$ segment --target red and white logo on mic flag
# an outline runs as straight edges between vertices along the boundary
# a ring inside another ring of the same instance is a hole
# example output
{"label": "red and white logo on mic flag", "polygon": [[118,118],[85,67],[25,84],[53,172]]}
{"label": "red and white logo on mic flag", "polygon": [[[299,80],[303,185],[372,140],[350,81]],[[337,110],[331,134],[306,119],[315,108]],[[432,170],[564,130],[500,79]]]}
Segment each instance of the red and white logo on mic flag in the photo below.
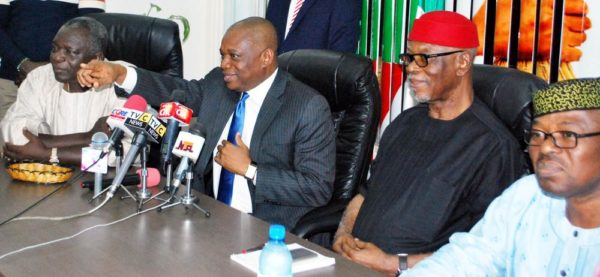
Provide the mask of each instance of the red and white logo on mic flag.
{"label": "red and white logo on mic flag", "polygon": [[185,106],[176,102],[169,102],[167,103],[161,103],[159,112],[158,117],[164,120],[173,119],[179,121],[181,126],[188,126],[192,118],[193,113],[192,109]]}

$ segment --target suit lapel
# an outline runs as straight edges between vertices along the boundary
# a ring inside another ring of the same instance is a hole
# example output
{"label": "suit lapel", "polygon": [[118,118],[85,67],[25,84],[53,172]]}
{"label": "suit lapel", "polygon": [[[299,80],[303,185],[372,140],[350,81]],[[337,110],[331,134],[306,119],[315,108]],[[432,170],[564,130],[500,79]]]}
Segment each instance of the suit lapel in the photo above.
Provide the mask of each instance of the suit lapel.
{"label": "suit lapel", "polygon": [[287,74],[286,76],[280,68],[271,87],[267,93],[267,95],[260,109],[252,135],[250,149],[252,158],[256,160],[257,152],[261,146],[263,135],[277,115],[282,104],[280,98],[283,94],[288,81]]}
{"label": "suit lapel", "polygon": [[[317,0],[305,0],[305,1],[302,6],[291,27],[289,31],[290,34],[294,29],[296,29],[298,25],[301,21],[304,16],[311,7]],[[332,0],[328,0],[326,1],[330,1]],[[289,3],[288,6],[289,8]]]}
{"label": "suit lapel", "polygon": [[229,118],[233,113],[235,109],[237,102],[239,99],[239,93],[234,92],[227,90],[222,91],[216,91],[211,93],[221,93],[225,95],[224,97],[220,97],[219,103],[217,104],[216,117],[212,120],[214,120],[214,124],[206,124],[213,127],[207,133],[212,135],[208,137],[204,146],[205,151],[203,151],[202,155],[199,160],[198,164],[206,165],[210,162],[213,151],[218,143],[223,130]]}

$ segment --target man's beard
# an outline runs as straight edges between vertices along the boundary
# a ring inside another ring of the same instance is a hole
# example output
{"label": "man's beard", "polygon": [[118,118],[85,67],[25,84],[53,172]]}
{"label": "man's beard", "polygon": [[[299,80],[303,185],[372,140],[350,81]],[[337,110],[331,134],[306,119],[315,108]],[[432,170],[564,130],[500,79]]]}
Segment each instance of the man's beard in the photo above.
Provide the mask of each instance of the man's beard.
{"label": "man's beard", "polygon": [[420,96],[416,95],[416,94],[413,89],[410,89],[410,93],[414,100],[415,99],[417,102],[422,103],[428,103],[431,99],[432,98],[428,95]]}

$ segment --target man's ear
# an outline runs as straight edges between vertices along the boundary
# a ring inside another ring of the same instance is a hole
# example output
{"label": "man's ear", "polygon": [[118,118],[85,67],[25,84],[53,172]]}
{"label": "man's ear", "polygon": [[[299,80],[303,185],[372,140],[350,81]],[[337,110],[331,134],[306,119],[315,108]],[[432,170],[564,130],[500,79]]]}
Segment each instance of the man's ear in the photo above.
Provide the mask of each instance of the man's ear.
{"label": "man's ear", "polygon": [[261,65],[263,66],[267,66],[272,64],[274,59],[275,52],[270,48],[266,48],[261,54]]}
{"label": "man's ear", "polygon": [[463,76],[468,73],[471,69],[473,61],[473,54],[470,49],[467,49],[457,55],[456,62],[457,69],[456,72],[457,76]]}

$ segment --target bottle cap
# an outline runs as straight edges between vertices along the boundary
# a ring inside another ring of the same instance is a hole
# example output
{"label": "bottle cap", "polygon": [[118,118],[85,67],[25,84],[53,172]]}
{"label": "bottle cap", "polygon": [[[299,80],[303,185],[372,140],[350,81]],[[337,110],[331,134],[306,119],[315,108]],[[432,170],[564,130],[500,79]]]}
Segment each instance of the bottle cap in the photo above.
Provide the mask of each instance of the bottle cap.
{"label": "bottle cap", "polygon": [[273,224],[272,226],[271,224],[269,231],[269,235],[270,239],[277,240],[284,240],[285,238],[285,228],[283,225],[277,224]]}

